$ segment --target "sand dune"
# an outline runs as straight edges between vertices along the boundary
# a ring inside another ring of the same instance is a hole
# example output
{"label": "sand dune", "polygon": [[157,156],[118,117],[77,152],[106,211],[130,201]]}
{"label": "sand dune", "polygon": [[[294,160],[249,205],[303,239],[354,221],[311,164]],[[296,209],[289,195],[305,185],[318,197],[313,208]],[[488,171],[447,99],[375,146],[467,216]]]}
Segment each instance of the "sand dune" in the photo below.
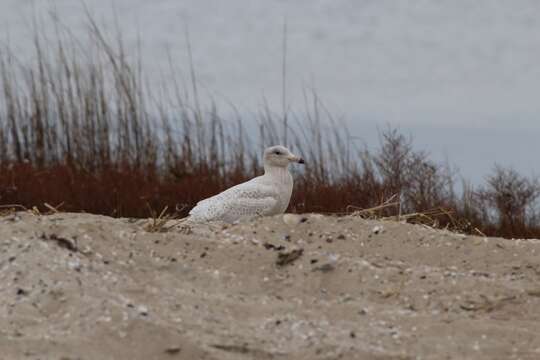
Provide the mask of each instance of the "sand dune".
{"label": "sand dune", "polygon": [[145,221],[80,214],[63,213],[47,216],[16,213],[0,218],[0,344],[1,359],[437,359],[536,359],[540,357],[540,283],[540,241],[472,237],[405,224],[364,220],[356,217],[333,218],[314,215],[265,218],[230,226],[220,225],[172,229],[164,233],[150,233],[144,230]]}

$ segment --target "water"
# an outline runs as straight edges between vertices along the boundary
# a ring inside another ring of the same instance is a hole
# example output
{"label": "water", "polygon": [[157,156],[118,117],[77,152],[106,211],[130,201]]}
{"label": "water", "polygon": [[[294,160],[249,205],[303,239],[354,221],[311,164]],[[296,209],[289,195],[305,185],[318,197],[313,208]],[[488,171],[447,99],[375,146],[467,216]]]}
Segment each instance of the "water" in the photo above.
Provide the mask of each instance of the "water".
{"label": "water", "polygon": [[[376,137],[376,129],[390,123],[413,135],[418,146],[427,149],[437,159],[447,159],[461,168],[464,176],[478,182],[496,161],[516,168],[525,174],[539,173],[540,165],[535,156],[539,153],[540,115],[540,3],[534,0],[462,0],[430,1],[338,0],[260,1],[161,0],[152,2],[139,0],[93,0],[87,4],[94,17],[112,34],[115,16],[131,55],[136,56],[137,38],[141,40],[144,65],[151,80],[157,82],[161,76],[168,77],[168,52],[184,78],[189,77],[185,29],[189,30],[197,76],[203,97],[216,100],[222,108],[230,101],[248,118],[265,100],[278,112],[281,108],[282,85],[281,81],[283,26],[287,22],[287,105],[297,109],[302,107],[302,89],[315,88],[330,110],[347,121],[356,135],[370,145]],[[9,42],[22,60],[31,58],[32,16],[42,17],[54,6],[62,22],[75,34],[85,34],[83,3],[70,0],[40,1],[0,0],[0,40]]]}

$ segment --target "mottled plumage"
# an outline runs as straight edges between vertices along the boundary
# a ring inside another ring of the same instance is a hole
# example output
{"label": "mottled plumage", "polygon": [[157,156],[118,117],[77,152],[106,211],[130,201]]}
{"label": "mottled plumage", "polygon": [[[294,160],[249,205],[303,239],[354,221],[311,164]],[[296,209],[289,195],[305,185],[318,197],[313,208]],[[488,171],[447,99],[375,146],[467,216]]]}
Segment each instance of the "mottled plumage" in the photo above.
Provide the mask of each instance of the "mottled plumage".
{"label": "mottled plumage", "polygon": [[201,201],[190,211],[189,221],[202,222],[216,221],[233,222],[245,218],[281,214],[287,209],[293,189],[293,179],[288,169],[288,165],[292,162],[304,163],[303,159],[294,155],[286,148],[282,146],[273,146],[264,151],[264,175],[257,177],[228,189],[219,194]]}

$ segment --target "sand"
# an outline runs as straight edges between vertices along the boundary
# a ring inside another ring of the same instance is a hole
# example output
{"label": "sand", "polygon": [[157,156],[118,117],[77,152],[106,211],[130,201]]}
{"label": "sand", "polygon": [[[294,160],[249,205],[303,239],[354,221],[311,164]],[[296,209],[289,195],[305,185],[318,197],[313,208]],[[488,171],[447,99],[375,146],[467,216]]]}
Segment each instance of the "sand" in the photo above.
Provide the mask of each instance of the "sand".
{"label": "sand", "polygon": [[335,218],[315,215],[262,218],[234,225],[178,227],[163,233],[150,233],[144,230],[145,221],[66,213],[43,216],[20,212],[0,217],[0,359],[395,359],[540,359],[540,241],[472,237],[415,225],[367,220],[356,217]]}

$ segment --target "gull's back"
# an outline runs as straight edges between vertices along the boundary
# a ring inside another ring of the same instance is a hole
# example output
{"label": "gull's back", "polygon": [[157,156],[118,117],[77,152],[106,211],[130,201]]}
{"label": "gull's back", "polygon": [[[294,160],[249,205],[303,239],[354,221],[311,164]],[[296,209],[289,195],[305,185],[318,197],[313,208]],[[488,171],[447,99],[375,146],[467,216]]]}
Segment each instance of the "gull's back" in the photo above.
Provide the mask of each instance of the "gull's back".
{"label": "gull's back", "polygon": [[265,176],[263,175],[232,187],[216,195],[198,202],[196,206],[189,212],[190,220],[197,222],[219,221],[232,222],[248,217],[259,215],[271,215],[278,202],[279,195],[277,190],[267,182]]}

